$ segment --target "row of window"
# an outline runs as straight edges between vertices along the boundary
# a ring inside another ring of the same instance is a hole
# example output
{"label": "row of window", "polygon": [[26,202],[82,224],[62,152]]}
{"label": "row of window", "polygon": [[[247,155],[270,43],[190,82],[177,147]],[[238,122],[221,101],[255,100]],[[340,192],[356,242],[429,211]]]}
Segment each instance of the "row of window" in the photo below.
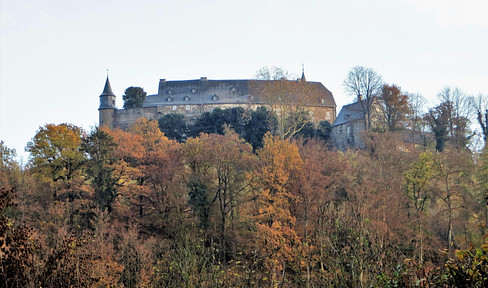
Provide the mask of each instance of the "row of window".
{"label": "row of window", "polygon": [[[185,110],[191,110],[191,105],[185,105]],[[174,110],[174,111],[178,109],[178,106],[174,105],[172,106],[172,110]]]}
{"label": "row of window", "polygon": [[[169,88],[166,93],[169,95],[172,95],[174,92],[175,91],[171,88]],[[234,87],[230,87],[230,89],[231,93],[232,93],[236,92],[236,88]],[[197,90],[196,92],[196,88],[191,88],[191,92],[192,94],[196,94]]]}
{"label": "row of window", "polygon": [[[213,95],[211,98],[212,101],[217,101],[219,100],[219,96],[217,95]],[[170,96],[166,98],[166,102],[173,102],[174,100],[175,99],[171,96]],[[186,102],[189,102],[191,99],[191,97],[187,95],[182,99]]]}

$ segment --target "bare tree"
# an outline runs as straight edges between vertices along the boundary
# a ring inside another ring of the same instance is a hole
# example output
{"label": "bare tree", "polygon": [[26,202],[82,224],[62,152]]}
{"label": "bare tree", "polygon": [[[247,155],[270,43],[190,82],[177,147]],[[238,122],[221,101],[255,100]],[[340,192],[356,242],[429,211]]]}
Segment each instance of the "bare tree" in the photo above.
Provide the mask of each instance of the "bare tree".
{"label": "bare tree", "polygon": [[461,89],[457,88],[452,89],[449,87],[445,87],[438,95],[439,99],[444,103],[449,103],[447,111],[448,131],[449,140],[452,146],[459,150],[465,148],[468,144],[472,136],[474,136],[469,129],[470,119],[472,115],[470,107],[469,98]]}
{"label": "bare tree", "polygon": [[409,116],[409,125],[412,130],[413,140],[415,146],[415,141],[416,133],[419,134],[423,141],[423,145],[426,146],[427,144],[426,133],[423,133],[425,128],[425,123],[422,116],[427,112],[424,110],[427,100],[421,94],[417,93],[413,93],[408,96],[409,104],[412,113]]}
{"label": "bare tree", "polygon": [[476,114],[477,121],[480,126],[483,138],[485,145],[488,137],[488,95],[480,93],[479,95],[475,97],[471,97],[470,100],[471,108],[473,109]]}
{"label": "bare tree", "polygon": [[373,97],[379,90],[382,86],[382,77],[378,74],[371,68],[366,68],[362,66],[357,66],[352,68],[344,82],[346,92],[357,97],[357,101],[360,103],[364,116],[364,122],[368,130],[371,128],[371,106],[373,101]]}
{"label": "bare tree", "polygon": [[306,109],[306,106],[313,102],[317,101],[318,89],[316,85],[309,85],[305,79],[289,80],[294,76],[282,68],[273,66],[272,68],[264,67],[257,71],[255,78],[256,80],[251,82],[250,88],[250,93],[259,97],[263,104],[268,105],[270,109],[276,116],[278,121],[277,134],[283,139],[292,137],[301,130],[310,120],[310,115]]}
{"label": "bare tree", "polygon": [[281,67],[271,66],[273,67],[263,66],[256,73],[254,78],[257,80],[279,80],[284,79],[291,80],[295,77],[294,76],[286,70]]}

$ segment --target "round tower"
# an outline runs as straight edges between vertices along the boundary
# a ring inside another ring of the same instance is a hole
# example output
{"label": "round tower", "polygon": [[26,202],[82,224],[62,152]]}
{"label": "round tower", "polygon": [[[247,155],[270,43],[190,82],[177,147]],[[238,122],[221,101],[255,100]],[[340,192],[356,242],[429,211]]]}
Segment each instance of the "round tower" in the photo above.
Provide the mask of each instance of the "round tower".
{"label": "round tower", "polygon": [[107,77],[104,89],[100,96],[99,119],[99,125],[100,127],[104,126],[111,129],[115,128],[114,126],[115,122],[116,104],[116,97],[113,92],[109,81],[108,74]]}

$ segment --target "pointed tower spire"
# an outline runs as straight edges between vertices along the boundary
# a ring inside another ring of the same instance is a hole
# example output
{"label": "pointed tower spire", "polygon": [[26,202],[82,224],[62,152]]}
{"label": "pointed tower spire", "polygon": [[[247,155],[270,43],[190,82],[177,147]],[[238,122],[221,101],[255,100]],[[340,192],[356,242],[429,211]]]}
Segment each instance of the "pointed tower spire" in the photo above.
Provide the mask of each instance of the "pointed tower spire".
{"label": "pointed tower spire", "polygon": [[112,91],[112,90],[108,76],[108,74],[106,80],[106,81],[103,92],[102,93],[100,96],[115,96],[113,92]]}
{"label": "pointed tower spire", "polygon": [[306,80],[304,72],[304,64],[302,64],[302,73],[301,80],[302,82],[306,82]]}

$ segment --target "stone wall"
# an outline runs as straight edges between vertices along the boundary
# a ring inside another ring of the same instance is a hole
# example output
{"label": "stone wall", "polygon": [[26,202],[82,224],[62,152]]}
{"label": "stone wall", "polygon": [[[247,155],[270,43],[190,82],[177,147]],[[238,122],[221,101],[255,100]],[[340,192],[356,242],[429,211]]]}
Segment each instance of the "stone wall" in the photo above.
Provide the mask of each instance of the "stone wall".
{"label": "stone wall", "polygon": [[[187,121],[192,121],[198,118],[203,112],[210,112],[216,108],[225,109],[239,107],[246,109],[249,108],[255,110],[263,104],[239,104],[231,103],[229,104],[209,104],[197,105],[193,104],[181,105],[169,105],[127,109],[121,109],[117,110],[107,109],[100,110],[100,124],[109,127],[126,129],[139,118],[145,118],[149,120],[157,120],[164,115],[174,113],[183,114]],[[316,107],[310,106],[305,108],[311,113],[312,118],[311,120],[316,124],[325,120],[331,123],[335,120],[335,109],[331,107]],[[113,111],[113,123],[109,120],[111,116],[109,111]]]}
{"label": "stone wall", "polygon": [[335,126],[332,130],[331,134],[331,138],[334,146],[341,150],[345,150],[349,148],[364,148],[365,144],[362,138],[363,131],[365,131],[364,121],[360,120],[349,122],[342,125]]}

